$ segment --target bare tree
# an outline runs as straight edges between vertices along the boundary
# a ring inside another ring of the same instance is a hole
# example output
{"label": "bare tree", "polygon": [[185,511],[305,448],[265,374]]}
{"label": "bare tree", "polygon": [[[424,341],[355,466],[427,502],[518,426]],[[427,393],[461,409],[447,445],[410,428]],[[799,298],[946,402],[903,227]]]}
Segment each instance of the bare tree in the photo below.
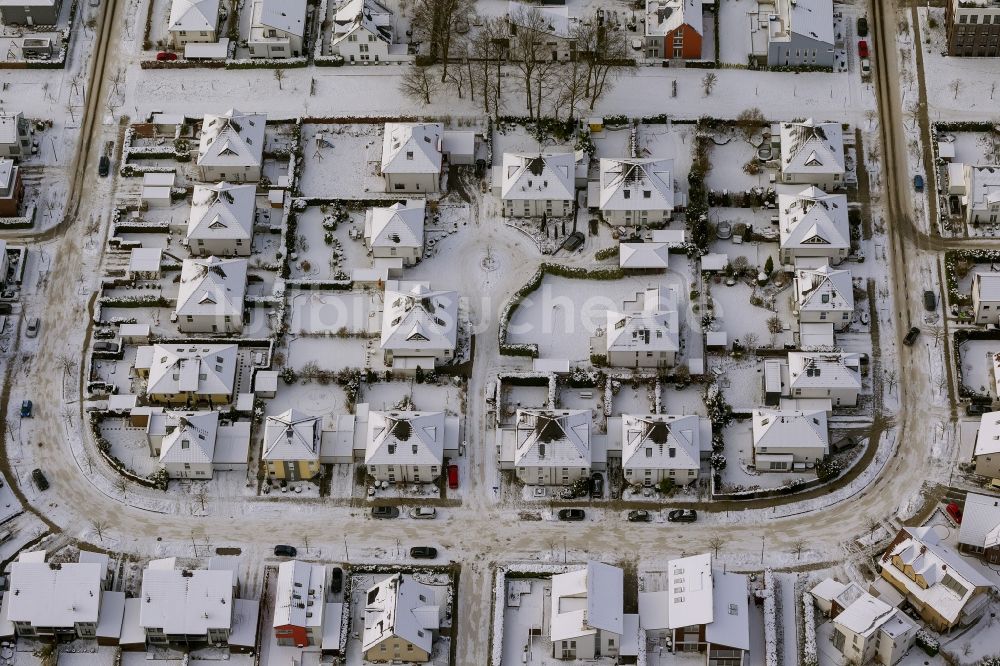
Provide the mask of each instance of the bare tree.
{"label": "bare tree", "polygon": [[610,29],[595,17],[590,21],[583,21],[574,28],[572,37],[576,45],[578,57],[586,66],[585,94],[589,102],[589,109],[593,110],[597,102],[607,90],[607,85],[625,70],[635,66],[634,61],[630,56],[626,34],[622,31]]}
{"label": "bare tree", "polygon": [[98,519],[91,519],[91,527],[93,531],[97,536],[102,543],[103,541],[103,535],[108,526],[106,522],[102,520]]}
{"label": "bare tree", "polygon": [[470,67],[473,60],[477,63],[471,69],[472,87],[479,90],[484,113],[499,115],[502,99],[502,66],[507,44],[506,26],[503,20],[497,17],[484,18],[481,26],[470,43]]}
{"label": "bare tree", "polygon": [[893,393],[897,384],[897,378],[895,369],[891,368],[883,368],[882,373],[883,382],[891,395]]}
{"label": "bare tree", "polygon": [[806,541],[799,539],[794,542],[792,546],[792,552],[796,554],[796,558],[799,559],[801,558],[801,554],[805,551],[806,545]]}
{"label": "bare tree", "polygon": [[776,344],[776,338],[782,331],[784,327],[783,319],[777,315],[772,315],[767,322],[767,327],[771,337],[770,347],[774,348]]}
{"label": "bare tree", "polygon": [[705,74],[702,80],[703,91],[705,96],[710,96],[713,89],[717,82],[718,77],[713,71]]}
{"label": "bare tree", "polygon": [[725,544],[725,540],[718,536],[713,536],[709,541],[708,545],[712,549],[714,553],[714,557],[718,558],[719,549]]}
{"label": "bare tree", "polygon": [[748,332],[743,337],[743,341],[744,345],[749,352],[754,353],[757,351],[759,344],[759,338],[757,334],[752,332]]}
{"label": "bare tree", "polygon": [[430,56],[433,60],[442,64],[441,83],[447,82],[449,73],[449,59],[452,53],[459,46],[455,43],[469,28],[469,17],[474,11],[474,4],[472,0],[418,0],[412,9],[411,26],[415,37],[419,40],[428,40]]}
{"label": "bare tree", "polygon": [[871,546],[874,542],[874,533],[880,526],[880,521],[872,516],[865,516],[864,521],[864,526],[869,535],[869,543]]}
{"label": "bare tree", "polygon": [[949,86],[954,95],[954,99],[957,99],[962,87],[962,79],[954,79]]}
{"label": "bare tree", "polygon": [[558,64],[552,60],[549,49],[546,44],[550,30],[548,21],[536,7],[519,6],[510,16],[509,21],[511,54],[513,58],[513,67],[518,73],[525,96],[527,111],[530,118],[540,117],[542,100],[547,97]]}
{"label": "bare tree", "polygon": [[285,74],[285,70],[279,67],[273,70],[273,75],[278,84],[280,90],[282,90],[282,82],[284,78]]}
{"label": "bare tree", "polygon": [[739,113],[736,119],[736,127],[745,141],[750,142],[756,132],[766,125],[766,120],[761,110],[756,107],[751,107]]}
{"label": "bare tree", "polygon": [[878,117],[878,113],[873,109],[867,109],[864,114],[865,119],[869,122],[869,129],[871,130],[874,122]]}
{"label": "bare tree", "polygon": [[470,70],[464,66],[456,66],[447,71],[447,81],[454,89],[459,99],[463,99],[465,90],[469,86],[471,79]]}
{"label": "bare tree", "polygon": [[406,69],[400,84],[400,89],[403,94],[412,99],[430,105],[431,96],[439,90],[439,84],[432,75],[429,67],[421,65],[413,64]]}
{"label": "bare tree", "polygon": [[129,489],[130,485],[129,480],[125,477],[120,475],[115,478],[114,484],[114,488],[120,492],[123,496],[123,500],[127,501],[127,493]]}
{"label": "bare tree", "polygon": [[919,122],[921,113],[920,104],[917,102],[915,102],[909,106],[906,113],[907,117],[910,121],[913,128],[916,128]]}
{"label": "bare tree", "polygon": [[205,511],[206,509],[208,498],[208,493],[207,489],[203,483],[198,488],[195,493],[195,499],[199,504],[202,511]]}

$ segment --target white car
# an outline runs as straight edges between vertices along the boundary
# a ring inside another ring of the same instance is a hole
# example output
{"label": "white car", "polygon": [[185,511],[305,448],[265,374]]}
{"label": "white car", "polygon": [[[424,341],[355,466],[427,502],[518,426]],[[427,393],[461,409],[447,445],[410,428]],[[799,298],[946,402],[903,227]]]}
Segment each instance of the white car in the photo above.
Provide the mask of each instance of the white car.
{"label": "white car", "polygon": [[28,338],[32,338],[36,337],[39,331],[40,325],[40,321],[38,317],[33,317],[28,320],[26,328],[26,335]]}
{"label": "white car", "polygon": [[409,516],[414,519],[432,519],[436,517],[436,509],[432,507],[415,507],[409,511]]}

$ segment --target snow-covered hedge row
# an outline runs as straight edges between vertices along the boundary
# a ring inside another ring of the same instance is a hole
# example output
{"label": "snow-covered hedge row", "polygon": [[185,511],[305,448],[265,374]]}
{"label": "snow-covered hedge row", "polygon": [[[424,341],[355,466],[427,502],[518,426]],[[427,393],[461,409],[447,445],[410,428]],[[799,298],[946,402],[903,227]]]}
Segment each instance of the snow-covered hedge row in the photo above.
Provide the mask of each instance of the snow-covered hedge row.
{"label": "snow-covered hedge row", "polygon": [[804,627],[803,666],[818,666],[818,656],[816,638],[815,613],[815,604],[814,599],[811,593],[805,591],[802,598],[803,607]]}
{"label": "snow-covered hedge row", "polygon": [[246,59],[230,59],[226,61],[225,69],[274,69],[297,68],[306,67],[308,63],[308,58],[304,57],[281,59],[258,58]]}
{"label": "snow-covered hedge row", "polygon": [[764,588],[757,592],[758,597],[763,599],[765,646],[765,666],[778,666],[777,624],[775,590],[775,580],[771,569],[767,568],[764,572]]}

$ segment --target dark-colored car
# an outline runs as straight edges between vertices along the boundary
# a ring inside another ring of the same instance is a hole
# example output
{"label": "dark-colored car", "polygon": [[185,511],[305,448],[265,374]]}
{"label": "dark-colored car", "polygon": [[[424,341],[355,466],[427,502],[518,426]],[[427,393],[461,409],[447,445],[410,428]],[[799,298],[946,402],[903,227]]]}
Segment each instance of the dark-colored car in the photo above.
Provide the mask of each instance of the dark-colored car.
{"label": "dark-colored car", "polygon": [[991,406],[987,404],[977,403],[972,403],[966,406],[966,414],[969,416],[979,416],[991,412]]}
{"label": "dark-colored car", "polygon": [[857,33],[859,37],[866,37],[868,34],[868,23],[866,17],[862,16],[857,19]]}
{"label": "dark-colored car", "polygon": [[558,519],[562,521],[581,521],[585,519],[585,512],[581,509],[563,509],[558,512]]}
{"label": "dark-colored car", "polygon": [[459,471],[458,466],[454,464],[450,464],[447,469],[449,490],[450,489],[454,490],[459,488]]}
{"label": "dark-colored car", "polygon": [[339,567],[333,567],[331,572],[330,587],[330,593],[337,594],[341,592],[343,587],[343,569]]}
{"label": "dark-colored car", "polygon": [[924,188],[924,181],[923,176],[918,174],[913,177],[913,184],[916,192],[922,192]]}
{"label": "dark-colored car", "polygon": [[669,522],[695,522],[697,519],[697,513],[695,510],[687,509],[677,509],[669,511],[667,518]]}
{"label": "dark-colored car", "polygon": [[100,177],[107,177],[110,172],[110,158],[106,155],[102,155],[99,160],[98,172]]}
{"label": "dark-colored car", "polygon": [[94,345],[94,352],[110,352],[117,351],[117,345],[111,342],[107,341],[97,341]]}
{"label": "dark-colored car", "polygon": [[281,544],[274,547],[273,552],[275,556],[288,557],[295,557],[297,554],[297,549],[292,546],[288,545]]}
{"label": "dark-colored car", "polygon": [[40,491],[46,491],[49,487],[49,483],[43,473],[40,469],[37,468],[32,471],[32,478],[35,484]]}
{"label": "dark-colored car", "polygon": [[31,400],[23,400],[21,404],[20,413],[21,418],[31,418],[33,411],[33,404]]}
{"label": "dark-colored car", "polygon": [[903,341],[904,345],[911,346],[913,345],[920,333],[920,329],[916,327],[912,327],[905,336]]}
{"label": "dark-colored car", "polygon": [[961,508],[955,503],[949,503],[946,507],[946,511],[949,515],[956,523],[960,525],[962,523],[963,513]]}
{"label": "dark-colored car", "polygon": [[418,546],[410,548],[410,557],[414,559],[435,559],[438,553],[436,548],[427,546]]}
{"label": "dark-colored car", "polygon": [[599,498],[603,497],[604,483],[603,477],[600,473],[596,472],[591,475],[591,497],[595,498]]}
{"label": "dark-colored car", "polygon": [[177,54],[175,53],[165,51],[161,51],[156,54],[156,60],[163,62],[176,61],[178,58]]}
{"label": "dark-colored car", "polygon": [[867,41],[863,40],[859,40],[858,45],[858,51],[859,57],[865,58],[869,57],[869,51]]}
{"label": "dark-colored car", "polygon": [[390,519],[399,517],[400,512],[397,507],[389,506],[377,506],[372,507],[371,514],[373,518],[380,519]]}
{"label": "dark-colored car", "polygon": [[574,251],[580,247],[585,241],[585,237],[582,232],[576,231],[568,236],[562,247],[566,250],[570,252]]}
{"label": "dark-colored car", "polygon": [[923,293],[923,298],[925,309],[929,311],[934,311],[936,307],[936,294],[931,290],[925,290]]}
{"label": "dark-colored car", "polygon": [[638,510],[633,510],[628,513],[627,520],[630,522],[650,522],[652,519],[652,515],[646,510],[640,509]]}

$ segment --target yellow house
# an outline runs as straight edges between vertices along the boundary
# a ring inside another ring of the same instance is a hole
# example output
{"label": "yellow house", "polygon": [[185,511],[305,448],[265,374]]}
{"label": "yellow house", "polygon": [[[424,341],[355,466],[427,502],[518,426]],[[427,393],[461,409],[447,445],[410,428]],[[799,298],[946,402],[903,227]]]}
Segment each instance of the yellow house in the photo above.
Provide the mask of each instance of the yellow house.
{"label": "yellow house", "polygon": [[146,380],[146,397],[152,402],[174,405],[194,404],[198,403],[225,404],[231,402],[234,391],[238,351],[236,344],[211,344],[190,343],[143,346],[138,348],[134,367],[137,376]]}
{"label": "yellow house", "polygon": [[281,414],[267,417],[265,427],[262,459],[266,465],[268,478],[272,479],[292,481],[313,479],[320,471],[321,417],[308,415],[295,409],[291,409]]}
{"label": "yellow house", "polygon": [[364,614],[363,653],[365,661],[376,662],[413,662],[420,663],[429,661],[432,653],[434,635],[439,630],[440,610],[435,589],[414,580],[412,576],[397,573],[385,579],[367,590]]}

